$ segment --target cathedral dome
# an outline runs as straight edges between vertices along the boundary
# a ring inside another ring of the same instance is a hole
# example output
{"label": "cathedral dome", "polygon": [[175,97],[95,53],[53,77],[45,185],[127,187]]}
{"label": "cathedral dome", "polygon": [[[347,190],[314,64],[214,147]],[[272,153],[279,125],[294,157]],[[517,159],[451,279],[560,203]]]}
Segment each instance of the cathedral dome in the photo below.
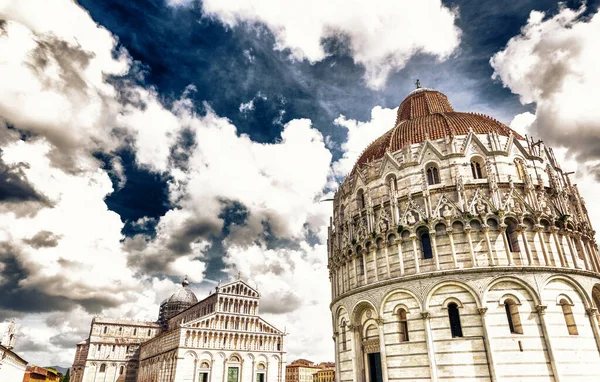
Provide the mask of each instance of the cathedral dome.
{"label": "cathedral dome", "polygon": [[196,295],[188,288],[189,283],[186,277],[182,283],[182,288],[180,288],[174,293],[171,296],[168,300],[168,302],[175,303],[190,304],[194,304],[198,302]]}
{"label": "cathedral dome", "polygon": [[502,123],[488,116],[482,114],[462,112],[456,112],[444,94],[436,90],[425,88],[418,88],[410,93],[399,106],[395,126],[373,142],[365,149],[359,158],[352,172],[364,164],[381,158],[388,152],[392,153],[401,149],[406,145],[444,138],[452,138],[459,135],[465,135],[472,131],[477,134],[496,133],[503,136],[512,135],[519,139],[523,139],[519,134]]}
{"label": "cathedral dome", "polygon": [[188,287],[189,283],[186,276],[182,283],[182,287],[180,288],[167,299],[162,302],[160,306],[158,322],[161,326],[166,327],[168,319],[196,304],[198,300],[195,294]]}

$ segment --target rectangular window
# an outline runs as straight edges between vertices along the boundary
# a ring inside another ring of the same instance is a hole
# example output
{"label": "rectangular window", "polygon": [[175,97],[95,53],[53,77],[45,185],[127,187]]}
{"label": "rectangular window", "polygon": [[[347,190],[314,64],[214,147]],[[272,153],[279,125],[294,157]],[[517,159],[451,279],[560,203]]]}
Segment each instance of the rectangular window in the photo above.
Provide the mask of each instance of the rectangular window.
{"label": "rectangular window", "polygon": [[239,368],[237,367],[229,367],[228,369],[228,373],[227,382],[239,382]]}
{"label": "rectangular window", "polygon": [[266,382],[265,379],[265,374],[263,373],[257,373],[256,376],[256,381],[259,382]]}

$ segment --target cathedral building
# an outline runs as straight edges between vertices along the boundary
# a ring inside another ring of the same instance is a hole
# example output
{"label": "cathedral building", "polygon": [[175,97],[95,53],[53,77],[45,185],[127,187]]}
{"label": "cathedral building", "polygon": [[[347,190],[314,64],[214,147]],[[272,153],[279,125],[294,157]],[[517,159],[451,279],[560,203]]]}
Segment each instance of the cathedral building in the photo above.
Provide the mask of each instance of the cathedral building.
{"label": "cathedral building", "polygon": [[584,200],[547,145],[522,136],[491,117],[475,113],[455,112],[444,93],[418,87],[400,104],[394,127],[368,145],[334,196],[332,224],[329,229],[328,256],[332,293],[332,309],[337,381],[374,382],[398,380],[423,381],[459,380],[464,381],[600,381],[600,341],[598,308],[600,304],[600,258]]}
{"label": "cathedral building", "polygon": [[157,322],[144,322],[121,319],[93,318],[89,339],[78,344],[71,375],[72,382],[268,382],[283,382],[285,364],[284,333],[258,316],[260,293],[239,278],[234,281],[217,287],[215,292],[200,302],[189,288],[187,278],[183,282],[181,288],[161,304]]}

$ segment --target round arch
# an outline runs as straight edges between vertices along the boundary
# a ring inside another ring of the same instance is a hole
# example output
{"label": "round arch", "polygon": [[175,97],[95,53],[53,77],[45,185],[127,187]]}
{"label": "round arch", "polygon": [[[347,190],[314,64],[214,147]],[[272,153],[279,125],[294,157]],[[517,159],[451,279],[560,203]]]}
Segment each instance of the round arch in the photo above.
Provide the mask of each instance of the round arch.
{"label": "round arch", "polygon": [[387,301],[393,294],[398,293],[405,293],[411,296],[416,302],[418,306],[421,311],[423,310],[423,306],[422,303],[417,297],[414,293],[406,289],[393,289],[385,294],[381,301],[379,308],[379,312],[378,313],[379,317],[383,317],[384,309],[384,307]]}
{"label": "round arch", "polygon": [[584,288],[575,280],[565,275],[553,275],[547,279],[544,283],[542,291],[542,297],[544,296],[544,292],[546,289],[547,285],[553,281],[557,280],[561,280],[570,285],[579,296],[584,304],[585,309],[589,309],[592,305],[591,300],[587,293],[586,293]]}
{"label": "round arch", "polygon": [[357,322],[357,317],[361,317],[360,316],[364,310],[371,308],[375,315],[376,316],[371,318],[379,318],[379,313],[372,302],[367,300],[360,300],[353,306],[350,321],[351,324],[356,326],[360,324],[360,322]]}
{"label": "round arch", "polygon": [[[501,282],[508,281],[513,282],[524,288],[530,295],[533,300],[535,305],[540,305],[542,300],[540,296],[529,284],[522,280],[513,276],[500,276],[491,281],[485,290],[481,299],[485,302],[490,291],[495,285]],[[510,293],[513,294],[520,299],[525,297],[518,294],[514,292],[516,291],[511,291]]]}
{"label": "round arch", "polygon": [[430,300],[437,290],[445,286],[452,285],[457,286],[463,288],[467,291],[473,296],[477,306],[477,308],[481,308],[482,304],[481,299],[479,295],[472,287],[465,283],[461,281],[455,280],[449,280],[443,282],[439,284],[434,285],[428,292],[425,300],[424,307],[427,311],[429,308]]}

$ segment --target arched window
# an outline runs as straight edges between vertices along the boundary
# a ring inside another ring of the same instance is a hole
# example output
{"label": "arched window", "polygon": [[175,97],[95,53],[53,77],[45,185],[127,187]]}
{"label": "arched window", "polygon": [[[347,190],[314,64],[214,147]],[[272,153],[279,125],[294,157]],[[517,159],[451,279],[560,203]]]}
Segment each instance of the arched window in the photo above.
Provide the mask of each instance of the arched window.
{"label": "arched window", "polygon": [[520,247],[518,239],[518,235],[517,226],[515,222],[511,220],[510,219],[507,223],[507,227],[505,233],[509,247],[510,252],[520,252]]}
{"label": "arched window", "polygon": [[448,303],[448,313],[451,332],[452,338],[463,337],[462,329],[460,320],[460,316],[458,306],[455,302]]}
{"label": "arched window", "polygon": [[472,159],[470,165],[471,165],[472,175],[474,179],[480,179],[484,178],[484,173],[482,169],[483,166],[481,160],[477,159]]}
{"label": "arched window", "polygon": [[431,243],[429,233],[427,232],[423,232],[420,237],[421,247],[423,255],[423,259],[429,259],[433,258]]}
{"label": "arched window", "polygon": [[519,180],[524,180],[525,176],[525,170],[523,162],[519,159],[515,159],[514,162],[515,167],[516,171],[517,177]]}
{"label": "arched window", "polygon": [[149,329],[148,332],[148,336],[151,336],[151,329]]}
{"label": "arched window", "polygon": [[105,365],[104,363],[100,365],[99,373],[100,371],[100,373],[104,373],[106,370],[106,363]]}
{"label": "arched window", "polygon": [[406,310],[402,308],[401,307],[398,311],[399,333],[400,340],[401,342],[405,342],[409,341],[409,337],[408,326]]}
{"label": "arched window", "polygon": [[440,182],[439,171],[437,167],[432,165],[433,166],[428,167],[426,171],[427,179],[429,185],[439,184]]}
{"label": "arched window", "polygon": [[576,325],[574,317],[572,312],[571,305],[566,299],[561,299],[560,302],[567,327],[568,331],[570,335],[578,335],[577,325]]}
{"label": "arched window", "polygon": [[505,306],[505,310],[509,326],[510,332],[514,334],[523,334],[523,331],[519,314],[518,307],[514,300],[510,299],[506,299],[504,304]]}
{"label": "arched window", "polygon": [[357,196],[357,200],[358,208],[360,209],[364,209],[366,205],[365,203],[365,199],[364,192],[362,189],[358,191]]}
{"label": "arched window", "polygon": [[124,366],[120,366],[119,373],[119,375],[122,375],[124,372]]}

